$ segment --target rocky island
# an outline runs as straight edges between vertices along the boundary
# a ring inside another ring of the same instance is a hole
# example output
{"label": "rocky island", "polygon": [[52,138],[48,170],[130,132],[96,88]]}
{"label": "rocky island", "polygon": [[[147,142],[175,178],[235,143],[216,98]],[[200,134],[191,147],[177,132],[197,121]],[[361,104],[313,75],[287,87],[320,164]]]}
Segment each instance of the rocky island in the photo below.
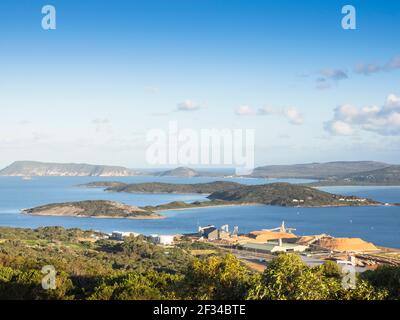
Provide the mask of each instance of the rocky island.
{"label": "rocky island", "polygon": [[102,200],[90,200],[86,201],[59,203],[50,204],[28,209],[23,209],[22,213],[34,215],[61,216],[89,217],[104,218],[123,218],[146,219],[153,219],[162,218],[160,215],[154,212],[137,207],[124,204],[112,201]]}

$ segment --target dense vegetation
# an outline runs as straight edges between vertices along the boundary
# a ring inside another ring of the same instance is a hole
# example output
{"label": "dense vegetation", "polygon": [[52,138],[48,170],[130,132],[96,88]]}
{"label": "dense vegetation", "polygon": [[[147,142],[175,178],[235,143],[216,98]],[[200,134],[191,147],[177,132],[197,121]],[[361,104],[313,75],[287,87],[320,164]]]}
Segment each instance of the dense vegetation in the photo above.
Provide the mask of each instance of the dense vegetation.
{"label": "dense vegetation", "polygon": [[348,196],[343,196],[321,191],[311,187],[286,183],[272,183],[272,184],[245,186],[243,186],[229,190],[220,191],[212,193],[208,198],[212,200],[218,200],[242,202],[284,206],[324,206],[363,205],[379,204],[379,202],[367,199],[363,202],[357,201],[358,197]]}
{"label": "dense vegetation", "polygon": [[179,201],[175,201],[165,204],[163,204],[155,206],[147,206],[141,207],[142,209],[152,211],[170,210],[177,209],[182,209],[199,208],[210,207],[232,205],[240,205],[241,203],[239,202],[219,200],[212,200],[210,201],[196,201],[188,203],[188,202]]}
{"label": "dense vegetation", "polygon": [[[184,242],[173,248],[166,248],[150,244],[144,237],[129,238],[122,242],[101,239],[102,234],[74,229],[65,230],[59,227],[47,227],[34,230],[26,229],[0,228],[0,299],[399,299],[400,268],[388,267],[365,273],[359,278],[355,289],[343,289],[341,285],[341,271],[332,261],[318,267],[307,267],[298,256],[293,254],[283,254],[276,257],[262,274],[251,271],[232,255],[226,255],[209,244]],[[56,289],[46,291],[40,287],[43,275],[40,271],[44,265],[53,265],[57,271]],[[214,253],[195,258],[190,251],[214,248]]]}

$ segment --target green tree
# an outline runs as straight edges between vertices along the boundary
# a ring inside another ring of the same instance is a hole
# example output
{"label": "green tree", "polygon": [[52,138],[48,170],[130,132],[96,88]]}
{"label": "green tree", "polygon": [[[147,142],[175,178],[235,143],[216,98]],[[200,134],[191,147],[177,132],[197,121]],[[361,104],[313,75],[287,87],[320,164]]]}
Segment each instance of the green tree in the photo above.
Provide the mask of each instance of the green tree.
{"label": "green tree", "polygon": [[209,257],[205,260],[195,259],[187,269],[184,276],[182,291],[183,291],[184,297],[194,299],[244,299],[251,284],[252,278],[248,269],[234,256],[229,254],[222,257],[215,256]]}
{"label": "green tree", "polygon": [[362,274],[361,278],[367,281],[376,288],[386,290],[388,295],[388,299],[395,300],[400,299],[400,267],[390,266],[379,266],[376,270],[372,271],[367,271]]}

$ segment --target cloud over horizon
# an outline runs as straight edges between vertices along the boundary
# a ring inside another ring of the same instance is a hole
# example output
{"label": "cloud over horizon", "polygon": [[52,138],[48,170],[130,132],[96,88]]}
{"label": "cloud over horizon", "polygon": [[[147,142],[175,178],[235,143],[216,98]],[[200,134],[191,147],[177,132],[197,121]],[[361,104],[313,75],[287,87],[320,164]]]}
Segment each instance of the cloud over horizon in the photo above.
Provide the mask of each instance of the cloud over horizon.
{"label": "cloud over horizon", "polygon": [[273,115],[282,116],[286,118],[289,122],[290,123],[294,125],[299,125],[303,124],[303,117],[301,113],[295,108],[292,107],[283,109],[281,108],[278,109],[269,107],[265,107],[258,109],[258,110],[257,114],[260,115],[264,116]]}
{"label": "cloud over horizon", "polygon": [[357,129],[374,132],[374,133],[385,136],[393,136],[400,135],[400,97],[393,94],[387,96],[385,103],[381,106],[374,105],[361,108],[354,107],[353,105],[347,104],[341,105],[335,108],[333,119],[324,123],[324,129],[333,135],[353,135]]}
{"label": "cloud over horizon", "polygon": [[241,105],[243,106],[239,106],[235,111],[236,115],[240,116],[253,115],[255,114],[253,109],[250,106],[246,105]]}
{"label": "cloud over horizon", "polygon": [[195,111],[200,109],[201,107],[201,105],[191,100],[185,100],[185,101],[178,103],[177,107],[177,111]]}

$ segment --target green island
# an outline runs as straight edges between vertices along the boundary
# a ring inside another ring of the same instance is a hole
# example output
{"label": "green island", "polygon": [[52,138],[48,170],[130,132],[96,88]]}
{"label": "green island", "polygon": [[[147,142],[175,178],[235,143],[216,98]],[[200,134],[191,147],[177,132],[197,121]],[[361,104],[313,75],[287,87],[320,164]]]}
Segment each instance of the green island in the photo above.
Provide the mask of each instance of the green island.
{"label": "green island", "polygon": [[[380,266],[375,270],[367,271],[357,275],[356,287],[351,289],[343,288],[342,283],[343,273],[336,263],[329,260],[318,266],[307,266],[298,255],[292,253],[275,255],[264,271],[256,271],[234,256],[211,244],[194,242],[183,239],[173,247],[165,247],[151,243],[145,236],[129,237],[122,241],[111,240],[105,234],[77,229],[65,229],[61,227],[44,227],[36,229],[24,229],[0,227],[0,299],[65,300],[131,300],[160,299],[243,300],[247,299],[258,300],[387,300],[399,299],[399,280],[400,268],[392,266]],[[44,290],[41,285],[43,277],[41,270],[46,265],[52,265],[56,272],[56,289]],[[275,283],[279,278],[279,286]]]}

